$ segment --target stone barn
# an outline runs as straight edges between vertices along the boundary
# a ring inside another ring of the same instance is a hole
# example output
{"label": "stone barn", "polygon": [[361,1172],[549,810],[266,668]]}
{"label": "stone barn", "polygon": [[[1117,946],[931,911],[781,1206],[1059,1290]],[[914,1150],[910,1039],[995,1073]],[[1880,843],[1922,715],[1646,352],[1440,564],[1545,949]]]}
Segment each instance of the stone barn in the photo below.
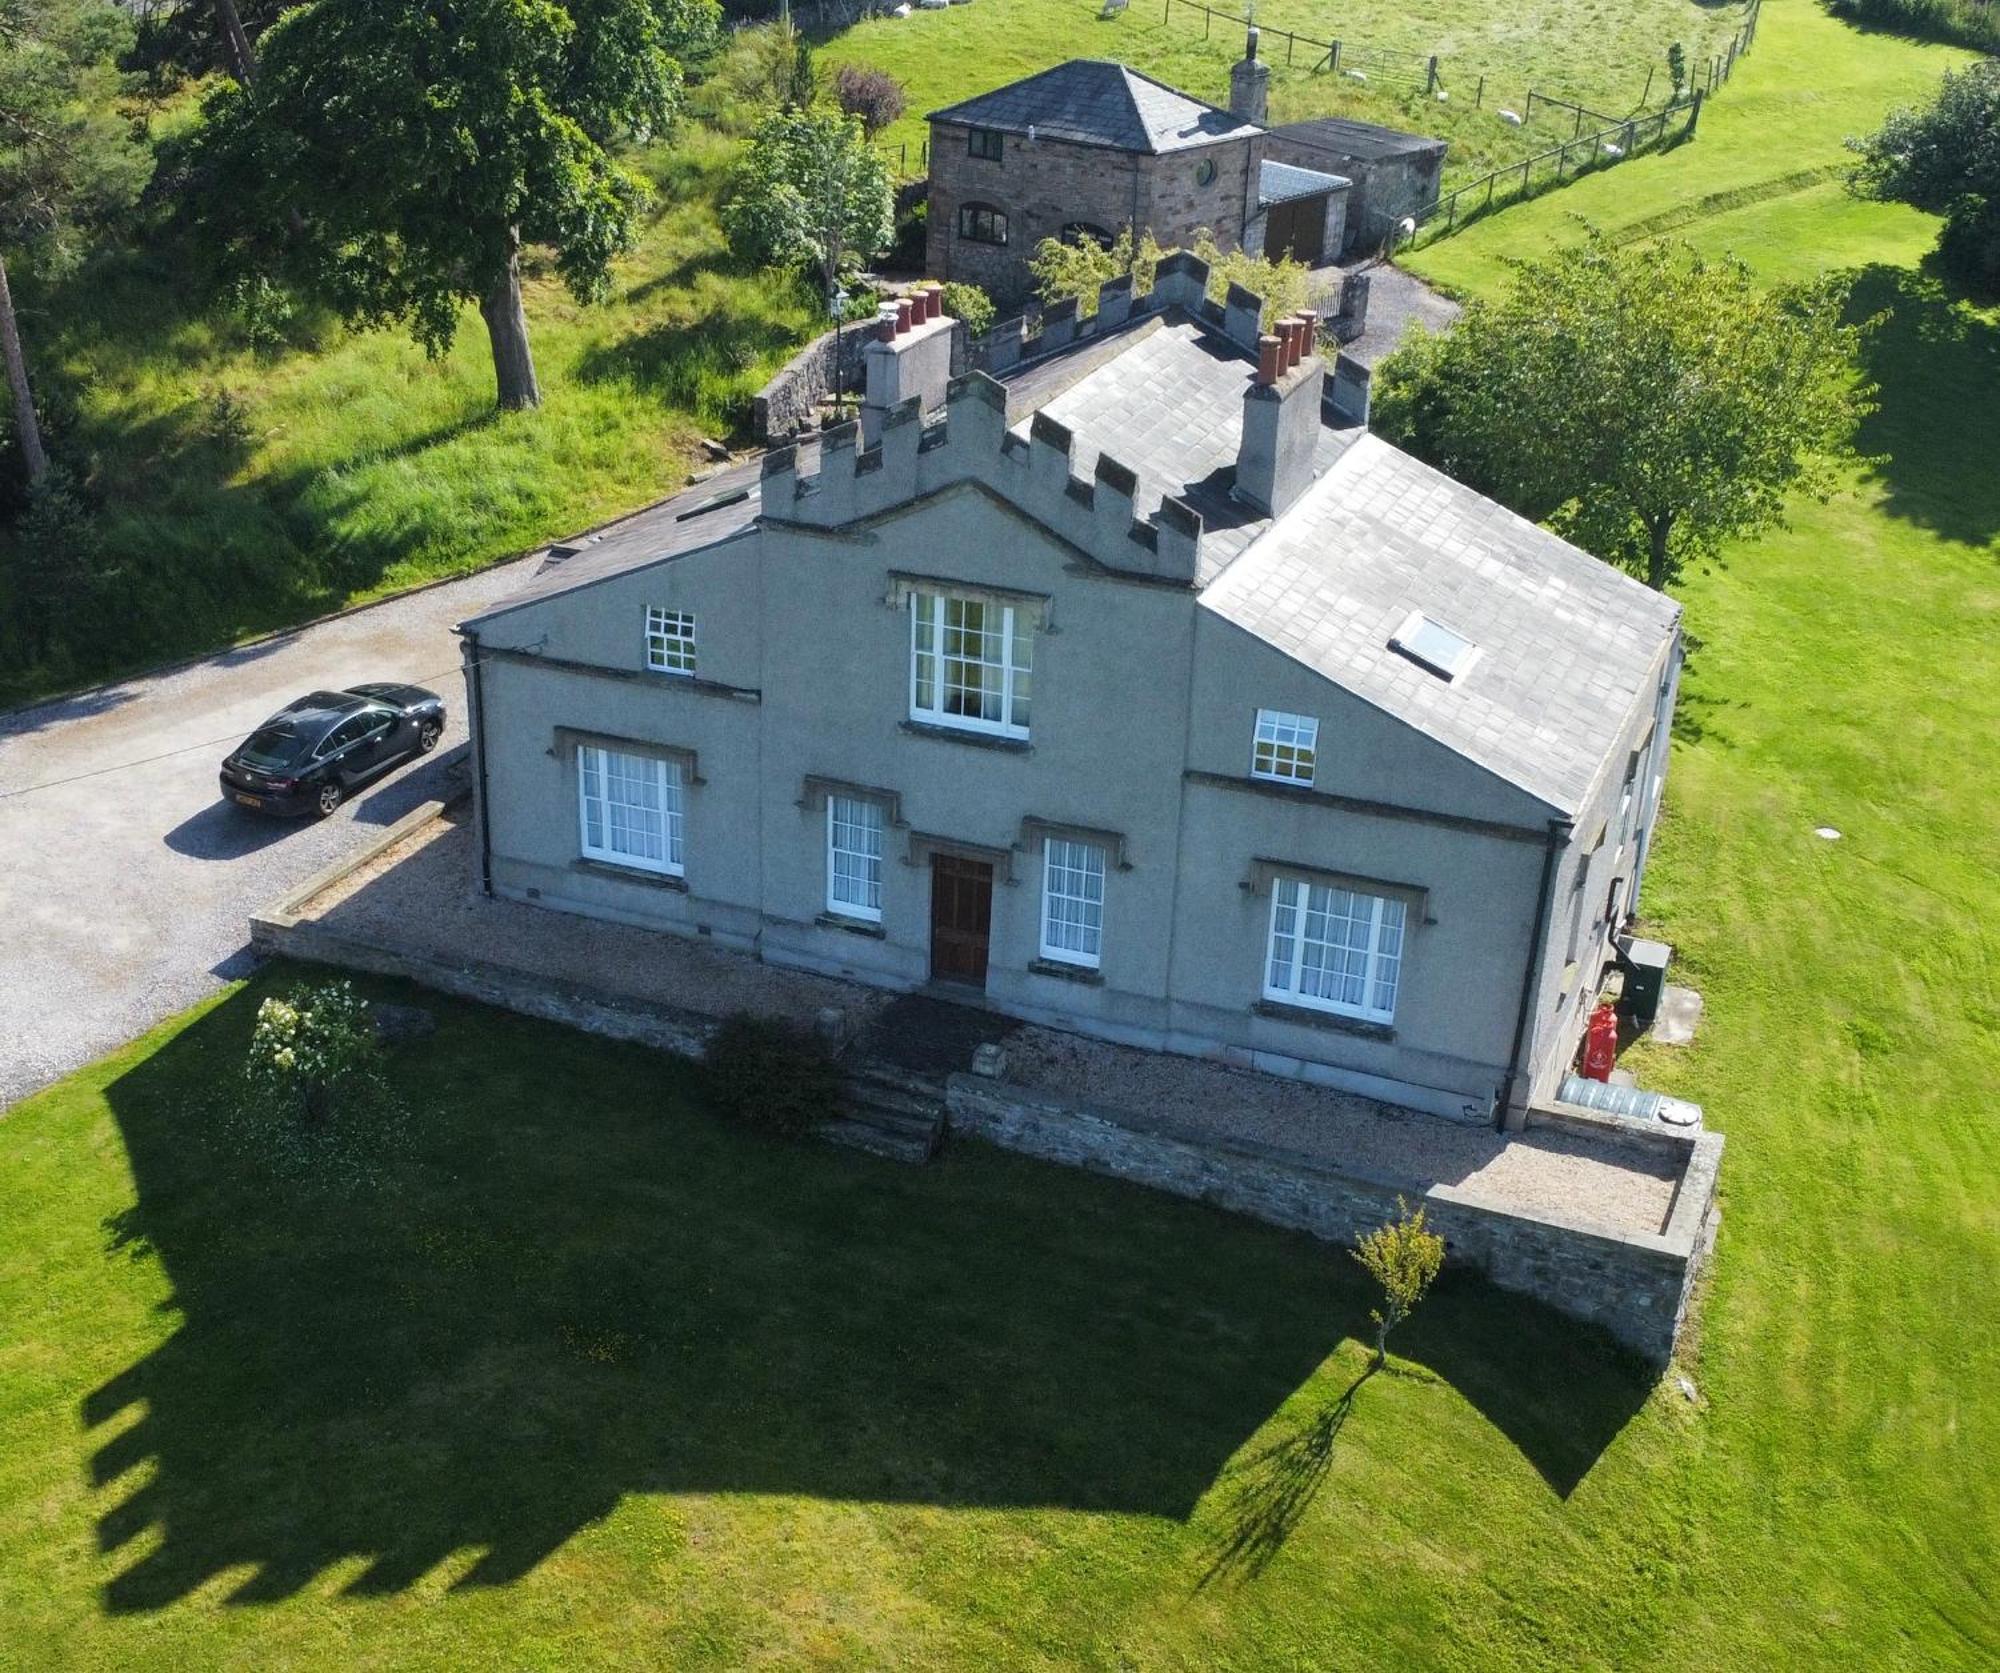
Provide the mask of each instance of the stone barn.
{"label": "stone barn", "polygon": [[[1165,246],[1185,246],[1204,228],[1224,247],[1287,256],[1316,268],[1356,247],[1357,206],[1369,202],[1372,216],[1404,214],[1412,193],[1434,196],[1445,143],[1353,121],[1266,128],[1269,67],[1258,57],[1258,31],[1251,28],[1244,56],[1231,69],[1229,109],[1213,106],[1113,61],[1077,59],[931,114],[926,266],[933,277],[977,284],[1003,304],[1018,301],[1033,289],[1029,260],[1044,238],[1112,240],[1126,226],[1149,230]],[[1361,248],[1380,241],[1364,232]]]}

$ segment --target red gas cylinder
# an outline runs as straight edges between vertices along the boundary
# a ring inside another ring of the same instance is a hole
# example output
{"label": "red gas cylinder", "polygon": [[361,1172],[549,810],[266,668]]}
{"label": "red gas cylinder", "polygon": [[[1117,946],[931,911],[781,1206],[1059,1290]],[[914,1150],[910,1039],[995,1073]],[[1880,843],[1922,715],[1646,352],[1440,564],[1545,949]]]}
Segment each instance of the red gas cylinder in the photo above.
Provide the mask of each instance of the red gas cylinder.
{"label": "red gas cylinder", "polygon": [[1598,1006],[1590,1016],[1584,1045],[1582,1075],[1600,1082],[1608,1082],[1615,1060],[1617,1047],[1618,1025],[1615,1008],[1609,1002]]}

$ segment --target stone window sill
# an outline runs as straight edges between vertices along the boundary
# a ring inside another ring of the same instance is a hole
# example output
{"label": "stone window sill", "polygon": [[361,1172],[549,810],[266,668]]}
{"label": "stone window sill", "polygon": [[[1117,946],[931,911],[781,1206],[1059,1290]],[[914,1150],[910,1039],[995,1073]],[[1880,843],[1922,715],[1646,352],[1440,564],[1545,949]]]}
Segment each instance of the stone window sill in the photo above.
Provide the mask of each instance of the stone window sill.
{"label": "stone window sill", "polygon": [[1306,1007],[1260,999],[1252,1007],[1253,1014],[1270,1019],[1383,1042],[1393,1042],[1397,1036],[1393,1026]]}
{"label": "stone window sill", "polygon": [[833,912],[823,912],[814,921],[818,927],[840,930],[852,934],[878,939],[886,939],[886,931],[879,921],[856,918]]}
{"label": "stone window sill", "polygon": [[1029,740],[948,726],[905,720],[900,728],[909,734],[1021,755],[1031,752],[1032,746]]}
{"label": "stone window sill", "polygon": [[1039,957],[1026,967],[1029,973],[1086,985],[1103,986],[1105,979],[1100,969],[1092,967]]}
{"label": "stone window sill", "polygon": [[594,859],[581,857],[571,861],[571,869],[625,883],[685,894],[689,891],[684,877],[665,874]]}

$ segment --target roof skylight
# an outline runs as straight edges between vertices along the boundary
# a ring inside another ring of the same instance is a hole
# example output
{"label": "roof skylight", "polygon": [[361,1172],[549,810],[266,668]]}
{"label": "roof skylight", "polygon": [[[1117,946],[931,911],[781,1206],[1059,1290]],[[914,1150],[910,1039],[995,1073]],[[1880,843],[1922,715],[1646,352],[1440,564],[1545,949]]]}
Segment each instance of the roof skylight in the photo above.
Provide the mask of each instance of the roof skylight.
{"label": "roof skylight", "polygon": [[1412,610],[1389,640],[1390,647],[1432,673],[1448,681],[1457,679],[1467,672],[1479,655],[1479,647],[1472,641],[1418,610]]}

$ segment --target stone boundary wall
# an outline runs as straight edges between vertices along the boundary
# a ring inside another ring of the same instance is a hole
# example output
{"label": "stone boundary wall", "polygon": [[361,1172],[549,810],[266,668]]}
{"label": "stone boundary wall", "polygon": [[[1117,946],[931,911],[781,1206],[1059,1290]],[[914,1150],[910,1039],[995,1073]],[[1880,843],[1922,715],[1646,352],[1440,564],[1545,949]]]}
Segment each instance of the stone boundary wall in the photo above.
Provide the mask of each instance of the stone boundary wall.
{"label": "stone boundary wall", "polygon": [[1503,1288],[1537,1297],[1567,1314],[1603,1328],[1626,1347],[1657,1365],[1670,1359],[1698,1272],[1713,1238],[1715,1182],[1722,1142],[1718,1135],[1647,1135],[1653,1142],[1685,1151],[1683,1174],[1666,1229],[1661,1235],[1620,1235],[1500,1208],[1442,1183],[1416,1194],[1406,1182],[1332,1169],[1292,1152],[1246,1140],[1219,1142],[1156,1117],[1058,1099],[994,1079],[962,1074],[949,1078],[947,1101],[953,1127],[1012,1150],[1137,1182],[1344,1244],[1395,1215],[1398,1195],[1421,1196],[1431,1225],[1446,1239],[1448,1260],[1479,1269]]}
{"label": "stone boundary wall", "polygon": [[862,388],[864,346],[872,336],[872,319],[857,319],[844,323],[838,334],[838,376],[835,369],[836,332],[829,330],[796,353],[752,400],[751,422],[754,438],[761,446],[787,439],[816,418],[819,404],[837,389],[856,393]]}

